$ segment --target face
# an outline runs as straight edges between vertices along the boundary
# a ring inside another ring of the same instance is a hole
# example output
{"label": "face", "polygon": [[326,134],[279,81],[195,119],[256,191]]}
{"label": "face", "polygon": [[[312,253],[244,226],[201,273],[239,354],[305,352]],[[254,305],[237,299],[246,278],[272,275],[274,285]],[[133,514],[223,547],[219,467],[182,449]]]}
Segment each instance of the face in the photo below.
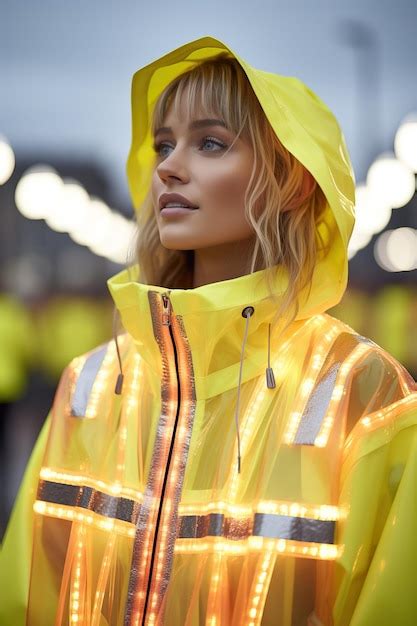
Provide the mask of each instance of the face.
{"label": "face", "polygon": [[[162,245],[166,248],[180,250],[197,250],[251,239],[255,235],[244,214],[244,196],[253,166],[253,152],[249,142],[239,137],[231,149],[227,151],[236,136],[219,121],[202,122],[207,116],[199,115],[194,119],[188,119],[184,110],[176,111],[170,109],[164,121],[164,130],[156,130],[154,141],[157,154],[152,180],[152,198]],[[180,193],[194,209],[159,208],[162,194]]]}

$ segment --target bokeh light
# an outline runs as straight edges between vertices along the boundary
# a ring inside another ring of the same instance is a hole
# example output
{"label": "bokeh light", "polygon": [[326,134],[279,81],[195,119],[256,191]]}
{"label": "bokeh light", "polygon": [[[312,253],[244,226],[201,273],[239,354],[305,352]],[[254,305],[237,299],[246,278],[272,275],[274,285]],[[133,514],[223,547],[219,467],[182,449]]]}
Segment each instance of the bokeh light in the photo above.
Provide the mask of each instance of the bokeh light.
{"label": "bokeh light", "polygon": [[412,171],[403,162],[398,160],[392,152],[386,152],[379,156],[369,169],[366,180],[367,186],[371,189],[374,196],[389,204],[393,208],[399,208],[407,204],[411,199],[415,192],[415,177]]}
{"label": "bokeh light", "polygon": [[384,270],[392,272],[409,271],[417,269],[417,231],[408,227],[403,227],[386,231],[379,236],[374,247],[374,255],[377,262]]}
{"label": "bokeh light", "polygon": [[55,210],[61,194],[63,184],[63,180],[53,168],[47,165],[37,165],[28,169],[21,177],[16,187],[15,194],[15,202],[18,209],[24,216],[30,219],[46,219]]}
{"label": "bokeh light", "polygon": [[394,141],[394,150],[397,158],[409,168],[412,172],[417,173],[417,113],[414,113],[407,116],[401,123],[396,133]]}
{"label": "bokeh light", "polygon": [[5,137],[0,136],[0,185],[5,184],[10,178],[14,170],[15,166],[15,158],[14,151]]}
{"label": "bokeh light", "polygon": [[83,223],[87,205],[90,201],[89,196],[85,189],[77,181],[70,179],[64,179],[63,184],[60,189],[60,193],[56,199],[56,204],[46,218],[46,222],[50,227],[59,232],[71,232],[72,229],[80,228]]}

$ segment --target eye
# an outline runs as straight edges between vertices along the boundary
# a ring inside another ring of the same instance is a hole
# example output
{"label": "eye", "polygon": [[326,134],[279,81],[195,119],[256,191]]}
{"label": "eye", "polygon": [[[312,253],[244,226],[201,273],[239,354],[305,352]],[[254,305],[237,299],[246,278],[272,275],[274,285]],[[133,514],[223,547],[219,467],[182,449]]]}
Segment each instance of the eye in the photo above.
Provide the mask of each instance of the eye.
{"label": "eye", "polygon": [[[216,146],[218,147],[213,149],[203,150],[204,151],[215,152],[227,148],[226,144],[214,137],[208,136],[204,136],[201,140],[198,147],[206,146],[204,145],[211,144],[212,146]],[[162,141],[160,142],[156,142],[152,145],[154,150],[157,155],[163,157],[168,155],[162,152],[163,149],[167,147],[173,147],[170,143]]]}
{"label": "eye", "polygon": [[210,143],[217,146],[221,149],[227,148],[226,147],[226,145],[224,143],[217,139],[213,137],[207,136],[202,139],[202,145],[209,143]]}

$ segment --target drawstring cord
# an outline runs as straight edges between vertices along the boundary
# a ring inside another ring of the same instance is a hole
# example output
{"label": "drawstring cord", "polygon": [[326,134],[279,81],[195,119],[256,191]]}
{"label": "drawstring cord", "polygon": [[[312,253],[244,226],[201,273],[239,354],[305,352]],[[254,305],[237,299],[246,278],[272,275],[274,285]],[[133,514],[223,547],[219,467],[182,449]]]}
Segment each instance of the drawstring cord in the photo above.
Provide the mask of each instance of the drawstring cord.
{"label": "drawstring cord", "polygon": [[122,366],[122,363],[118,341],[118,336],[116,326],[117,318],[118,312],[117,314],[117,309],[114,309],[113,316],[113,338],[115,342],[116,349],[119,366],[119,372],[116,383],[115,388],[115,394],[121,395],[123,386],[124,378]]}
{"label": "drawstring cord", "polygon": [[254,312],[254,308],[251,306],[249,306],[244,308],[242,312],[242,316],[246,318],[246,321],[244,337],[241,352],[239,375],[238,388],[236,405],[235,416],[235,421],[237,438],[238,452],[238,472],[240,475],[241,469],[241,447],[239,427],[238,417],[239,413],[240,399],[241,382],[243,365],[244,352],[247,339],[249,321]]}
{"label": "drawstring cord", "polygon": [[[248,306],[243,309],[242,314],[246,321],[244,336],[242,346],[239,373],[238,388],[235,415],[235,422],[237,438],[238,452],[238,473],[241,474],[241,445],[239,427],[239,420],[240,396],[244,354],[246,344],[247,340],[249,321],[254,312],[254,307]],[[116,349],[119,366],[119,372],[116,383],[115,390],[115,394],[121,395],[123,386],[124,378],[117,332],[116,329],[117,311],[115,308],[113,318],[113,338],[115,342]],[[268,365],[266,369],[266,381],[267,387],[271,389],[276,387],[276,384],[273,370],[270,365],[270,323],[268,326]]]}
{"label": "drawstring cord", "polygon": [[[244,354],[248,332],[249,321],[254,312],[254,308],[251,306],[243,308],[242,316],[246,318],[246,322],[244,335],[241,352],[238,386],[235,416],[235,422],[237,438],[237,444],[238,450],[237,454],[238,464],[238,473],[241,474],[241,445],[239,427],[239,422],[238,418],[239,414],[241,384]],[[270,365],[270,323],[268,326],[268,365],[266,369],[266,383],[268,388],[272,389],[276,387],[274,372]]]}

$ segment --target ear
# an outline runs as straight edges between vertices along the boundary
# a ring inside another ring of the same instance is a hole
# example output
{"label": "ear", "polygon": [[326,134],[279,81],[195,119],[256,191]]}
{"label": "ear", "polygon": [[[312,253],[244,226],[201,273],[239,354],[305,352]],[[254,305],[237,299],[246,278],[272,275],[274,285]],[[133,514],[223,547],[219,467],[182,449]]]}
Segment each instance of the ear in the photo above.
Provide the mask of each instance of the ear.
{"label": "ear", "polygon": [[301,205],[313,192],[316,187],[316,181],[309,171],[304,168],[304,171],[302,183],[300,189],[298,193],[287,206],[286,206],[281,210],[286,211],[294,209]]}

